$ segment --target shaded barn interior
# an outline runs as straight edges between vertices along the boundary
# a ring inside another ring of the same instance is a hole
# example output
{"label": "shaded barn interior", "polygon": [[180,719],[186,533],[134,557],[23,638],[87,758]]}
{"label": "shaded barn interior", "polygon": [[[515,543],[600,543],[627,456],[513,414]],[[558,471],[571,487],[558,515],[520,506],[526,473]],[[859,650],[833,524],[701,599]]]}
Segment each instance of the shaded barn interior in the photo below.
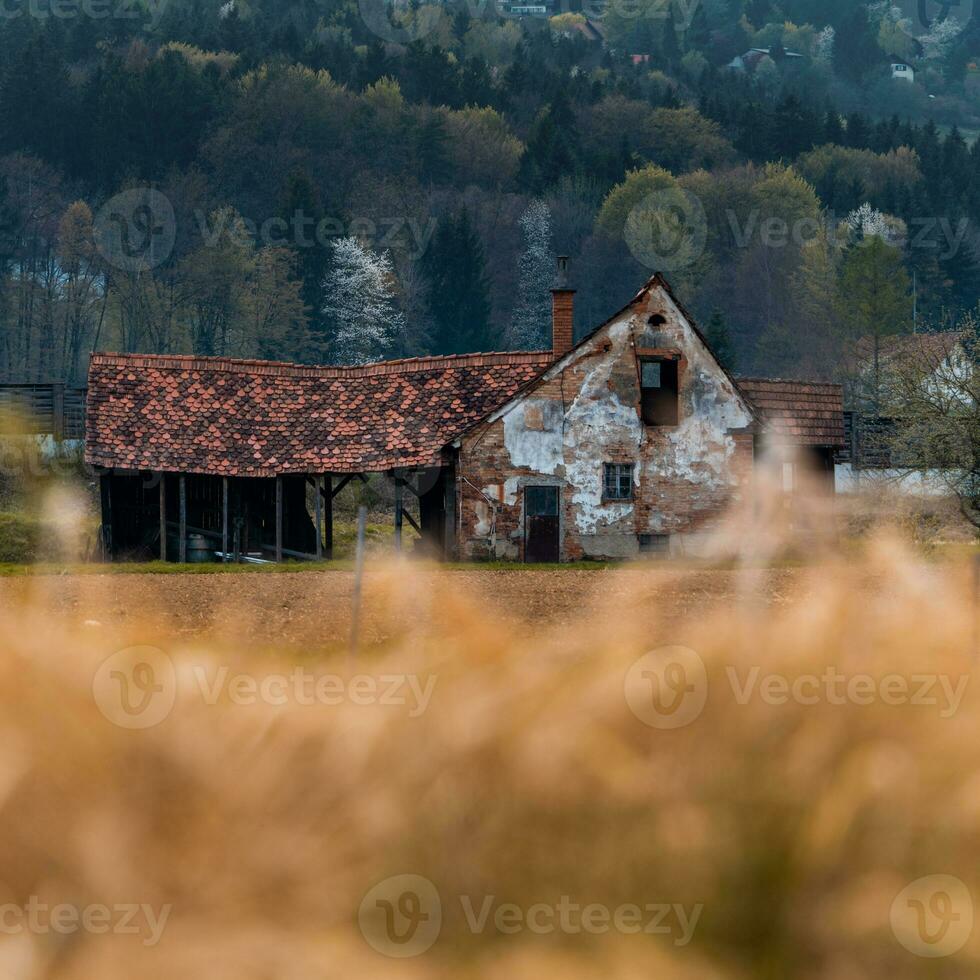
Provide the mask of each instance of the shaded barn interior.
{"label": "shaded barn interior", "polygon": [[[334,557],[334,518],[336,497],[355,479],[365,480],[362,475],[341,477],[293,475],[271,478],[231,478],[197,474],[162,474],[146,471],[105,473],[100,480],[103,513],[102,540],[105,553],[118,560],[207,561],[277,560],[285,559],[326,560]],[[453,487],[450,469],[430,469],[393,477],[395,544],[400,548],[406,523],[420,535],[419,549],[428,557],[443,557],[452,535],[446,534],[447,496],[451,500]],[[412,498],[417,499],[418,520],[413,514]]]}

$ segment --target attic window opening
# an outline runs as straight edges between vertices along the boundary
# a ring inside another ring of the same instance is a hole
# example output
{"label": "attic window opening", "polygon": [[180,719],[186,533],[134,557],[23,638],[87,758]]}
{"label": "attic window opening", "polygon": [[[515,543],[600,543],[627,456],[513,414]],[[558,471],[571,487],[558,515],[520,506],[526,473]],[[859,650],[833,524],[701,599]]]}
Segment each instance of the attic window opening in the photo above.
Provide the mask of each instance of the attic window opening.
{"label": "attic window opening", "polygon": [[648,320],[648,325],[653,327],[665,325],[666,323],[666,318],[661,314],[652,314]]}
{"label": "attic window opening", "polygon": [[633,465],[631,464],[605,463],[604,467],[603,496],[604,500],[633,500]]}
{"label": "attic window opening", "polygon": [[645,424],[651,426],[674,426],[678,424],[679,410],[678,360],[671,358],[655,358],[640,361],[641,401],[642,418]]}

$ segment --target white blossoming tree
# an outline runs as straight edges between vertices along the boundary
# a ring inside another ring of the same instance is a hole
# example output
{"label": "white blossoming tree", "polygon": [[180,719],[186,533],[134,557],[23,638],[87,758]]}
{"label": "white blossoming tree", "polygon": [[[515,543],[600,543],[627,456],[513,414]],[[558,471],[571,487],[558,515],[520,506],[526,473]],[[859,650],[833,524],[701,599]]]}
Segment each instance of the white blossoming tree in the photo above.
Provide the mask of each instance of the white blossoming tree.
{"label": "white blossoming tree", "polygon": [[551,318],[551,288],[554,276],[554,264],[551,248],[551,211],[542,200],[531,200],[520,220],[524,245],[519,261],[518,272],[518,301],[513,313],[510,331],[510,342],[515,349],[531,350],[549,348],[548,329]]}
{"label": "white blossoming tree", "polygon": [[834,27],[828,26],[820,31],[816,38],[814,46],[814,60],[820,64],[825,65],[830,65],[833,60],[834,49],[836,33]]}
{"label": "white blossoming tree", "polygon": [[879,238],[889,245],[895,245],[905,237],[906,229],[902,220],[886,214],[874,208],[871,204],[866,202],[846,216],[845,223],[852,239],[858,241]]}
{"label": "white blossoming tree", "polygon": [[394,295],[394,271],[388,254],[376,254],[351,237],[338,240],[333,247],[332,266],[323,283],[324,297],[322,312],[334,326],[333,359],[338,364],[356,364],[383,359],[404,326],[404,315],[397,307]]}
{"label": "white blossoming tree", "polygon": [[929,32],[921,36],[919,40],[922,45],[925,58],[931,60],[941,60],[945,58],[953,44],[963,30],[965,25],[959,22],[956,17],[950,16],[941,20],[935,20]]}

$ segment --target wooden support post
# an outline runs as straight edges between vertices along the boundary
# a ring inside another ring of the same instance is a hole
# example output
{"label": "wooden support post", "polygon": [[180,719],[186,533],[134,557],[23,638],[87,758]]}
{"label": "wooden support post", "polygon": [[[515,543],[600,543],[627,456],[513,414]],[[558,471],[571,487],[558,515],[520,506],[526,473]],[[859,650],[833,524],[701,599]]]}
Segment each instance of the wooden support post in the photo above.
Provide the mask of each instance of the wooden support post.
{"label": "wooden support post", "polygon": [[229,482],[228,477],[222,477],[222,562],[227,563],[229,559]]}
{"label": "wooden support post", "polygon": [[179,480],[179,562],[184,565],[187,561],[187,509],[186,476],[180,473]]}
{"label": "wooden support post", "polygon": [[404,509],[404,493],[403,480],[395,475],[395,513],[394,518],[395,522],[394,526],[395,530],[395,546],[396,552],[401,552],[402,548],[402,540]]}
{"label": "wooden support post", "polygon": [[159,473],[160,482],[159,487],[159,513],[160,535],[160,548],[159,553],[161,562],[165,562],[168,560],[167,549],[167,529],[166,506],[166,473]]}
{"label": "wooden support post", "polygon": [[54,440],[58,443],[62,442],[64,438],[65,404],[65,383],[54,383],[52,386],[52,432]]}
{"label": "wooden support post", "polygon": [[349,653],[350,658],[356,656],[358,647],[360,614],[365,552],[367,508],[362,505],[358,510],[357,536],[356,540],[354,584]]}
{"label": "wooden support post", "polygon": [[322,497],[323,479],[322,475],[318,475],[315,479],[315,509],[316,543],[315,553],[318,561],[322,560],[323,554],[323,501]]}
{"label": "wooden support post", "polygon": [[451,561],[456,558],[456,484],[454,467],[450,466],[443,469],[444,491],[444,504],[445,516],[443,550],[445,561]]}
{"label": "wooden support post", "polygon": [[328,560],[334,560],[334,534],[333,481],[332,474],[327,474],[324,478],[324,491],[323,496],[326,509],[325,516],[325,553]]}
{"label": "wooden support post", "polygon": [[106,561],[112,561],[114,557],[113,548],[113,520],[111,486],[111,473],[102,473],[99,478],[102,519],[101,529],[103,554]]}
{"label": "wooden support post", "polygon": [[281,563],[283,559],[283,487],[281,475],[275,478],[275,506],[276,510],[275,517],[275,559],[277,563]]}

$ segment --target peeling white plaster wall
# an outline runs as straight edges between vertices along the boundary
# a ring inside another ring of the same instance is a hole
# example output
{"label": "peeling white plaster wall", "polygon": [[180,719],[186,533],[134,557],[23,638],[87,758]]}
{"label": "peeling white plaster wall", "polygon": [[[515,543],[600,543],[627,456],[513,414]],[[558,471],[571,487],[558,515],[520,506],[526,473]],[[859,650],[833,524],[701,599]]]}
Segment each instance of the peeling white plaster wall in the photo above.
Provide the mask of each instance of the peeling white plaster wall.
{"label": "peeling white plaster wall", "polygon": [[[663,515],[653,512],[647,528],[635,528],[635,503],[603,500],[603,463],[633,461],[637,494],[647,502],[656,496],[658,483],[668,492],[685,483],[705,492],[705,508],[717,505],[718,496],[737,481],[733,465],[737,444],[729,430],[747,427],[753,420],[732,383],[667,296],[657,290],[646,308],[610,324],[585,346],[565,368],[564,383],[568,399],[531,397],[510,406],[502,417],[504,446],[510,465],[522,475],[501,477],[506,482],[483,488],[489,498],[511,508],[522,505],[521,487],[541,476],[565,482],[565,500],[571,502],[571,525],[565,529],[578,535],[587,554],[614,556],[637,551],[636,531],[661,532],[678,529],[667,506]],[[634,337],[641,348],[681,348],[685,359],[680,424],[673,429],[651,429],[644,424],[638,410],[639,389],[624,392],[623,362],[635,365]],[[479,507],[477,534],[489,534],[489,507]],[[645,326],[649,313],[663,311],[668,322],[655,328]]]}
{"label": "peeling white plaster wall", "polygon": [[607,458],[606,447],[615,447],[619,456],[627,446],[638,459],[643,437],[643,424],[634,405],[623,403],[609,384],[614,369],[624,356],[633,357],[630,347],[631,318],[610,325],[607,335],[611,348],[593,361],[567,413],[563,448],[566,480],[571,487],[576,529],[583,535],[595,534],[598,529],[632,517],[634,510],[633,502],[602,502],[603,463]]}
{"label": "peeling white plaster wall", "polygon": [[[555,475],[562,463],[561,440],[562,416],[561,405],[549,399],[530,398],[519,402],[504,416],[504,442],[513,466],[529,469],[542,474]],[[534,428],[530,423],[531,416],[540,416],[540,425]]]}

